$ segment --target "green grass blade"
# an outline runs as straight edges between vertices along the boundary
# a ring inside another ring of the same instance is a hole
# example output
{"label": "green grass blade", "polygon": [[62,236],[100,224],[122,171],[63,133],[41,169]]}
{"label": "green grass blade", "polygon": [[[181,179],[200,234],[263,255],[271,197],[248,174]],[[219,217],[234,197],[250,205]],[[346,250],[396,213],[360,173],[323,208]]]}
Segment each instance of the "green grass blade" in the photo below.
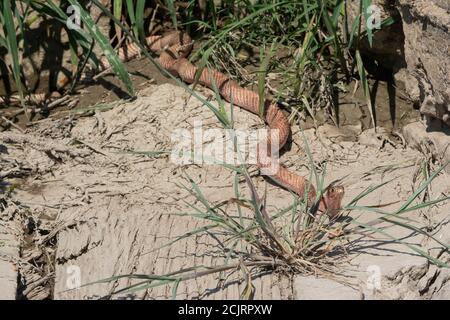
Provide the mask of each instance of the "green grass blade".
{"label": "green grass blade", "polygon": [[394,224],[416,232],[420,234],[430,238],[435,241],[442,246],[447,249],[450,249],[450,245],[445,243],[434,237],[428,233],[419,228],[414,226],[410,224],[405,223],[391,219],[385,218],[383,218],[381,219],[392,224]]}
{"label": "green grass blade", "polygon": [[[127,0],[126,2],[127,12],[131,23],[131,27],[133,30],[134,35],[138,38],[138,31],[136,17],[135,9],[133,0]],[[114,24],[120,28],[122,27],[116,23],[117,24]],[[115,17],[117,21],[121,21],[120,20]]]}
{"label": "green grass blade", "polygon": [[361,55],[359,50],[356,50],[356,57],[357,67],[361,82],[363,87],[363,91],[366,99],[367,104],[371,118],[372,125],[374,129],[376,129],[376,125],[375,114],[374,106],[372,105],[371,96],[368,79],[367,80],[366,72]]}
{"label": "green grass blade", "polygon": [[348,49],[352,47],[355,37],[358,38],[359,36],[357,33],[358,27],[360,24],[361,16],[359,13],[355,18],[352,25],[349,42],[347,46]]}
{"label": "green grass blade", "polygon": [[421,256],[425,257],[427,260],[436,265],[442,267],[450,268],[450,266],[442,261],[433,257],[427,253],[416,246],[405,242],[400,240],[380,229],[364,223],[356,221],[357,220],[351,220],[352,223],[364,228],[375,232],[383,235],[389,238],[395,242],[404,245],[420,255]]}
{"label": "green grass blade", "polygon": [[369,14],[369,10],[368,10],[371,5],[372,1],[370,0],[361,0],[362,4],[361,5],[364,17],[365,17],[366,25],[367,35],[370,47],[374,46],[373,45],[373,29],[368,27],[369,18],[370,18]]}
{"label": "green grass blade", "polygon": [[322,18],[333,42],[334,44],[335,55],[340,63],[340,67],[343,69],[344,73],[348,76],[348,72],[346,60],[342,49],[342,46],[339,39],[337,27],[335,26],[334,26],[333,22],[330,17],[326,8],[325,8],[322,0],[318,0],[321,4]]}
{"label": "green grass blade", "polygon": [[17,89],[19,93],[22,103],[25,93],[25,89],[22,83],[21,78],[21,67],[19,59],[19,52],[17,40],[16,35],[15,24],[13,16],[13,8],[11,4],[11,0],[4,0],[2,7],[2,14],[4,22],[4,26],[3,26],[6,37],[7,47],[12,60],[12,69]]}
{"label": "green grass blade", "polygon": [[[123,3],[122,0],[114,0],[113,3],[113,13],[116,18],[116,19],[121,20],[122,14],[122,7]],[[117,36],[117,40],[120,41],[122,32],[120,28],[116,24],[115,26],[115,31]]]}
{"label": "green grass blade", "polygon": [[176,30],[178,29],[178,23],[177,19],[176,14],[175,4],[173,0],[166,0],[167,6],[173,25]]}
{"label": "green grass blade", "polygon": [[360,200],[374,191],[395,180],[397,178],[393,178],[374,186],[370,186],[364,190],[354,198],[346,205],[343,207],[346,208],[355,204]]}
{"label": "green grass blade", "polygon": [[137,0],[136,7],[136,28],[137,32],[136,36],[140,39],[142,43],[145,43],[144,19],[144,13],[146,0]]}
{"label": "green grass blade", "polygon": [[80,10],[81,21],[82,20],[89,31],[91,35],[97,42],[102,49],[112,68],[115,73],[124,84],[126,87],[128,92],[131,96],[135,96],[134,88],[128,73],[123,63],[122,63],[114,49],[111,46],[108,39],[101,32],[86,10],[81,7],[77,0],[68,0],[73,6],[77,6]]}
{"label": "green grass blade", "polygon": [[265,46],[260,47],[260,55],[261,63],[259,68],[258,77],[258,86],[259,106],[259,115],[261,119],[264,119],[265,103],[265,80],[268,70],[269,63],[272,57],[275,47],[274,49],[275,42],[273,42],[268,55],[265,55],[264,48],[265,50]]}
{"label": "green grass blade", "polygon": [[397,211],[396,214],[403,212],[404,210],[408,208],[408,207],[428,186],[436,177],[446,166],[450,164],[450,161],[449,161],[443,165],[430,176],[427,180],[422,183],[419,187],[407,200]]}

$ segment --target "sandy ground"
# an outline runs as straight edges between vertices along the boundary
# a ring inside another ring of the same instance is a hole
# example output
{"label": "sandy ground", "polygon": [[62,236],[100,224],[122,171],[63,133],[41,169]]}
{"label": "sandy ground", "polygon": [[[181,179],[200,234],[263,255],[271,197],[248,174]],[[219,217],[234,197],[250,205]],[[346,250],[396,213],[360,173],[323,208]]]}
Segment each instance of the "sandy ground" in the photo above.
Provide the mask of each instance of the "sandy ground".
{"label": "sandy ground", "polygon": [[[182,240],[170,246],[159,248],[174,238],[206,224],[202,220],[176,214],[192,212],[192,205],[205,209],[189,191],[188,175],[198,184],[206,198],[214,204],[234,198],[234,172],[219,165],[175,165],[168,156],[151,157],[123,152],[127,150],[142,151],[170,151],[174,147],[170,137],[175,127],[192,130],[194,120],[201,120],[206,128],[222,128],[211,111],[181,89],[171,84],[147,86],[136,101],[119,104],[109,111],[95,113],[93,117],[82,118],[66,117],[58,120],[46,119],[29,128],[26,134],[16,131],[0,132],[1,172],[5,176],[4,187],[11,190],[0,199],[3,207],[0,234],[9,234],[13,250],[0,246],[1,283],[8,283],[14,289],[15,268],[21,269],[18,290],[27,298],[51,296],[56,299],[91,299],[101,297],[134,282],[124,279],[105,284],[96,284],[69,291],[74,282],[84,284],[120,274],[164,274],[195,265],[215,266],[224,263],[217,240],[209,234],[196,235]],[[302,275],[287,276],[282,274],[253,270],[256,299],[304,299],[321,298],[344,299],[367,299],[450,298],[450,271],[433,266],[405,246],[394,242],[392,238],[365,234],[344,239],[351,261],[342,262],[341,268],[349,278],[346,285],[334,280]],[[408,148],[401,139],[395,140],[381,129],[376,133],[356,125],[339,128],[326,125],[304,131],[319,170],[326,162],[327,182],[342,178],[346,189],[345,204],[369,186],[391,180],[387,185],[373,192],[360,203],[367,205],[387,205],[382,209],[393,210],[401,205],[422,181],[420,166],[428,162],[435,170],[440,159],[430,159],[424,153]],[[215,275],[180,283],[176,298],[198,299],[237,299],[244,286],[240,271],[232,271],[222,281]],[[450,205],[448,201],[426,209],[408,213],[407,217],[415,220],[443,242],[450,243]],[[300,128],[294,124],[292,138],[281,158],[282,162],[296,172],[308,174],[307,160]],[[266,192],[268,212],[273,214],[293,203],[293,195],[267,182],[251,168],[259,194]],[[425,251],[444,260],[449,258],[436,249],[436,242],[403,228],[390,226],[385,232],[408,243],[423,246]],[[113,298],[161,299],[173,296],[171,285],[118,295]],[[235,108],[234,113],[235,127],[243,129],[264,127],[257,117]],[[441,173],[428,190],[430,200],[450,193],[448,173]],[[349,214],[361,221],[371,221],[377,214],[353,211]],[[8,233],[3,230],[23,225],[24,232]],[[374,289],[369,283],[379,273],[380,284]],[[243,196],[250,193],[242,180],[239,184]],[[202,93],[210,100],[213,96],[210,91],[202,89]]]}

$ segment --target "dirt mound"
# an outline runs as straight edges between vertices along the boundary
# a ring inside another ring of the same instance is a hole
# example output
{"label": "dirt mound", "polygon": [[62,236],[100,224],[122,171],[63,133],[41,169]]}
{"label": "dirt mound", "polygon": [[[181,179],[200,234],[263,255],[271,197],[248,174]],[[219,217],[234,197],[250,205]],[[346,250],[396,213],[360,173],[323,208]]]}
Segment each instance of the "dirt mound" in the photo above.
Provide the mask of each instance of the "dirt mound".
{"label": "dirt mound", "polygon": [[[450,71],[450,57],[448,53],[448,48],[450,41],[449,29],[450,25],[450,2],[441,0],[420,0],[416,1],[408,0],[375,0],[371,2],[380,11],[382,19],[393,17],[398,19],[397,23],[381,30],[377,30],[374,34],[373,46],[371,48],[366,39],[363,50],[369,56],[380,64],[394,71],[396,79],[404,83],[410,97],[420,109],[421,113],[432,118],[439,119],[450,126],[450,79],[448,75]],[[350,26],[359,11],[359,1],[348,3],[348,11],[350,15]]]}
{"label": "dirt mound", "polygon": [[[204,221],[183,214],[203,205],[190,192],[189,177],[198,184],[205,198],[215,204],[235,198],[234,173],[221,165],[176,165],[165,152],[174,149],[173,134],[175,129],[185,129],[192,133],[194,121],[202,121],[204,128],[222,129],[214,114],[181,88],[167,84],[159,86],[153,85],[142,92],[136,101],[121,104],[106,112],[96,112],[94,117],[74,119],[70,117],[58,120],[47,119],[36,124],[25,134],[14,132],[0,132],[1,170],[9,186],[14,186],[5,205],[17,211],[2,219],[11,223],[16,215],[32,213],[37,219],[51,221],[52,228],[34,240],[44,245],[54,238],[54,299],[99,298],[134,282],[126,278],[105,284],[96,284],[69,291],[73,285],[84,284],[120,274],[164,274],[195,265],[216,266],[224,263],[220,240],[207,233],[198,234],[181,240],[169,246],[163,246],[176,238],[205,225]],[[352,264],[342,262],[342,270],[349,278],[350,288],[342,291],[341,285],[332,280],[320,280],[306,275],[290,277],[282,274],[253,270],[256,299],[276,299],[326,297],[333,295],[337,298],[415,298],[437,296],[444,293],[449,274],[429,266],[425,259],[388,237],[364,234],[347,239]],[[339,129],[331,125],[304,131],[319,169],[326,163],[327,182],[342,178],[346,191],[344,204],[369,186],[393,179],[390,183],[374,192],[361,203],[367,205],[387,204],[385,210],[396,208],[413,192],[420,180],[420,165],[428,163],[422,154],[390,139],[382,130],[360,132],[359,126],[349,126]],[[232,271],[222,279],[215,275],[179,283],[176,298],[191,298],[237,299],[244,288],[241,271]],[[445,203],[421,211],[411,212],[406,216],[424,222],[438,238],[448,243],[449,225],[441,222],[448,218],[450,203]],[[251,168],[258,191],[262,196],[265,192],[269,215],[294,203],[291,193],[269,183],[257,175],[255,168]],[[283,163],[299,173],[308,174],[307,159],[300,128],[294,125],[292,139],[281,158]],[[434,242],[409,230],[390,226],[387,232],[411,244],[421,244],[432,251]],[[166,298],[172,296],[171,286],[165,286],[114,296],[118,298]],[[264,127],[257,117],[235,107],[232,111],[236,129]],[[448,177],[442,173],[429,190],[430,200],[449,193]],[[382,286],[375,290],[368,283],[372,270],[378,267]],[[376,214],[352,212],[363,221],[371,220]],[[237,181],[241,194],[249,196],[249,191],[243,181]],[[202,93],[211,99],[212,93],[206,90]],[[252,216],[249,209],[243,215]],[[152,156],[141,154],[152,151]]]}

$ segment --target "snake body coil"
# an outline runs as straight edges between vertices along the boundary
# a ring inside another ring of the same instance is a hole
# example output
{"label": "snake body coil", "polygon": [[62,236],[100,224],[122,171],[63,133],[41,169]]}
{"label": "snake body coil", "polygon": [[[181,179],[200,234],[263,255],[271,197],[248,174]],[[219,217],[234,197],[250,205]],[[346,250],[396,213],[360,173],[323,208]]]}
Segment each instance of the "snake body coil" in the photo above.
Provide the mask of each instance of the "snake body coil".
{"label": "snake body coil", "polygon": [[[186,58],[192,50],[192,39],[184,32],[174,32],[165,36],[150,36],[146,38],[147,46],[151,52],[159,53],[159,61],[162,67],[189,84],[194,83],[198,68]],[[217,88],[221,96],[226,100],[254,114],[259,114],[259,97],[257,93],[241,87],[238,83],[217,70],[211,70],[204,68],[198,80],[199,83],[213,90]],[[280,165],[276,173],[270,176],[278,183],[302,197],[307,193],[307,197],[310,204],[316,203],[316,192],[314,186],[305,178],[292,172]],[[276,130],[280,149],[284,146],[287,141],[290,131],[290,126],[287,118],[275,102],[265,100],[264,120],[271,130]],[[343,187],[330,187],[319,201],[318,211],[326,212],[331,218],[339,212],[344,192]],[[259,142],[257,160],[260,169],[271,164],[270,152],[262,150],[270,150],[270,133],[267,140]],[[128,61],[136,57],[141,53],[138,46],[132,43],[118,51],[119,58],[123,61]],[[100,67],[105,70],[111,66],[105,56],[100,61]],[[69,82],[67,78],[59,83],[62,87]]]}

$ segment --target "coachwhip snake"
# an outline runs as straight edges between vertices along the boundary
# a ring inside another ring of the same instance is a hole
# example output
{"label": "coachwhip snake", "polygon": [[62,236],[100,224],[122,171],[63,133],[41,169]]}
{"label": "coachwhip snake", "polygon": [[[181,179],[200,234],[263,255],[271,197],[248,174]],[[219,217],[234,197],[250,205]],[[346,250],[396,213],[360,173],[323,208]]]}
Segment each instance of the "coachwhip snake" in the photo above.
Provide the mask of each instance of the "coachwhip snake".
{"label": "coachwhip snake", "polygon": [[[159,62],[162,67],[189,84],[195,82],[198,68],[186,58],[192,50],[193,42],[188,34],[181,32],[174,32],[164,36],[150,36],[146,38],[147,46],[151,52],[160,53]],[[260,103],[258,94],[250,90],[243,88],[235,81],[218,71],[204,68],[197,78],[198,83],[212,89],[217,89],[224,99],[254,114],[259,114]],[[270,176],[274,181],[303,198],[306,191],[308,201],[311,205],[316,203],[316,192],[314,187],[305,177],[298,175],[279,165],[275,173]],[[264,103],[264,119],[271,130],[275,130],[278,134],[278,145],[280,149],[286,144],[290,131],[290,125],[287,118],[275,102],[266,99]],[[318,203],[318,210],[326,213],[331,217],[336,216],[341,208],[341,203],[344,192],[343,186],[333,186],[327,189]],[[271,142],[270,133],[265,141],[260,141],[258,148],[257,163],[261,169],[271,164],[270,150]],[[118,50],[118,56],[123,61],[128,61],[140,55],[140,49],[136,44],[132,43]],[[108,69],[110,65],[106,57],[102,57],[100,64],[101,69]],[[64,85],[70,81],[66,77],[60,85]]]}

